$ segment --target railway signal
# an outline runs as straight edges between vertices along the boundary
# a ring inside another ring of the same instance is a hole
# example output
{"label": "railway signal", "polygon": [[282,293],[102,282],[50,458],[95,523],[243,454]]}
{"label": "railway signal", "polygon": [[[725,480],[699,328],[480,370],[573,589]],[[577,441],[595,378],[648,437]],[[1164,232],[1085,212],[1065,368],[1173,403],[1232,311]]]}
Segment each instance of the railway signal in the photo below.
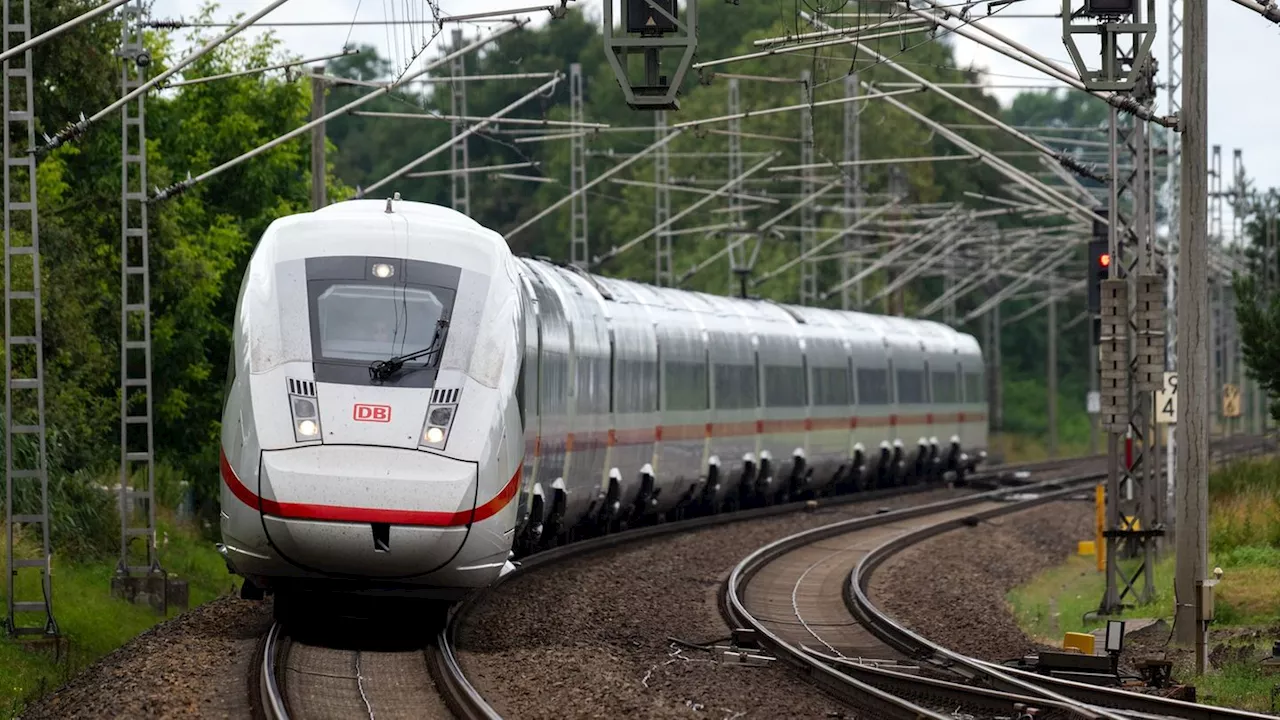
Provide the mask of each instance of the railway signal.
{"label": "railway signal", "polygon": [[[606,57],[623,91],[627,104],[635,110],[679,110],[677,95],[693,59],[697,42],[697,0],[606,0],[603,4],[603,30]],[[662,73],[661,55],[666,50],[679,50],[681,55],[670,75]],[[643,77],[633,81],[629,56],[636,52],[643,56]],[[620,36],[613,17],[615,2],[621,2],[625,25]]]}
{"label": "railway signal", "polygon": [[1088,273],[1087,290],[1088,310],[1091,320],[1093,345],[1100,344],[1101,285],[1109,276],[1112,257],[1109,251],[1104,226],[1102,239],[1098,239],[1095,232],[1095,238],[1088,243]]}

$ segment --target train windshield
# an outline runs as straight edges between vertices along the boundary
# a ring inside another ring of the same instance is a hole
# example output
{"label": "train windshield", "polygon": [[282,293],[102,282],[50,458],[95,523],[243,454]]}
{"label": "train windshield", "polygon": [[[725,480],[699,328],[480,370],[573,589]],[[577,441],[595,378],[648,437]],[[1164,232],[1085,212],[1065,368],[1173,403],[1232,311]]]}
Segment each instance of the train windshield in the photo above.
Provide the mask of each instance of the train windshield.
{"label": "train windshield", "polygon": [[[366,385],[371,382],[370,364],[412,354],[434,345],[438,331],[451,318],[459,286],[459,268],[421,261],[370,257],[327,257],[307,259],[306,265],[312,358],[318,382]],[[445,332],[435,353],[405,360],[394,377],[385,384],[410,387],[431,387],[448,339]]]}
{"label": "train windshield", "polygon": [[333,285],[319,294],[316,301],[320,336],[319,341],[321,356],[327,359],[370,362],[408,353],[431,345],[438,321],[443,315],[451,293],[438,289],[344,284]]}

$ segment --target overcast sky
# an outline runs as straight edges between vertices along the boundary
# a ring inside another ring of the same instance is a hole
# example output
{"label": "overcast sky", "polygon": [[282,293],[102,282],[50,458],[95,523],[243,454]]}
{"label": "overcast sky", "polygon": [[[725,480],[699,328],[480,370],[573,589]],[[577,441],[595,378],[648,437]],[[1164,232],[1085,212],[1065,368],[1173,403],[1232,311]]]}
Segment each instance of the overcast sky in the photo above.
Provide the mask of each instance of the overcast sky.
{"label": "overcast sky", "polygon": [[[1230,175],[1233,148],[1242,148],[1245,167],[1258,188],[1280,186],[1280,143],[1276,142],[1277,112],[1280,108],[1274,71],[1280,64],[1280,29],[1260,16],[1228,0],[1211,0],[1209,16],[1210,144],[1222,144],[1224,173]],[[334,27],[286,27],[274,29],[290,50],[306,58],[339,51],[345,42],[375,44],[384,55],[406,57],[405,42],[397,48],[385,27],[350,26],[351,20],[376,21],[387,19],[390,6],[398,6],[397,18],[403,19],[403,2],[383,0],[293,0],[263,19],[286,22],[328,20],[344,23]],[[1058,19],[1006,19],[988,21],[993,27],[1069,67],[1070,61],[1061,41],[1061,25]],[[992,84],[1050,84],[1031,69],[962,38],[955,39],[960,63],[973,63],[990,71]],[[445,13],[456,14],[539,5],[549,0],[441,0]],[[1157,17],[1160,27],[1153,49],[1160,63],[1159,83],[1167,78],[1168,59],[1167,0],[1157,0]],[[153,18],[192,17],[203,0],[155,0]],[[1059,0],[1024,0],[1002,11],[1024,15],[1050,15],[1061,10]],[[265,7],[270,0],[220,0],[219,19]],[[714,22],[714,13],[735,11],[720,0],[703,0],[700,22]],[[592,15],[598,16],[601,0],[582,0]],[[1158,90],[1160,111],[1167,111],[1165,90]],[[996,93],[1006,100],[1018,91],[998,89]]]}

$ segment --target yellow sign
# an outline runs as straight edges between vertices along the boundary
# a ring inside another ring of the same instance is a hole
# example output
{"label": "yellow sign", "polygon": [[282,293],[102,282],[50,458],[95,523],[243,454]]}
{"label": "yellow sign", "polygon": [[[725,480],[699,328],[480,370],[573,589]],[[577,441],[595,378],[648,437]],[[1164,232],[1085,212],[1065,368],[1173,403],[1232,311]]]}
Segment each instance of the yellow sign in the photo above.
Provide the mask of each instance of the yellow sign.
{"label": "yellow sign", "polygon": [[1231,384],[1225,384],[1223,388],[1222,415],[1227,418],[1241,417],[1241,396],[1238,386]]}

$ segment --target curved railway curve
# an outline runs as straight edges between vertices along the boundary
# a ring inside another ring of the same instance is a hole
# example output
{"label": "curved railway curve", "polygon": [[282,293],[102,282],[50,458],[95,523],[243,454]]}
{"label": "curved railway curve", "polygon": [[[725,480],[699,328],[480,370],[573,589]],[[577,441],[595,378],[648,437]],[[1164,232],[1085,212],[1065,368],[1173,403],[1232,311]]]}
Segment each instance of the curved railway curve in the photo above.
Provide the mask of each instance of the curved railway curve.
{"label": "curved railway curve", "polygon": [[[510,580],[576,557],[657,537],[756,519],[799,513],[812,508],[812,502],[794,502],[647,526],[563,545],[531,555],[486,590],[476,593],[453,608],[441,633],[417,643],[402,643],[400,647],[371,649],[351,642],[349,638],[296,638],[276,623],[263,640],[255,681],[262,715],[273,720],[325,717],[356,717],[500,718],[463,674],[456,651],[456,636],[480,600]],[[904,496],[942,488],[937,484],[923,484],[823,498],[820,503],[827,508]],[[970,485],[981,486],[1016,480],[1029,469],[1057,467],[1068,461],[1060,460],[1024,466],[993,467],[969,478]]]}
{"label": "curved railway curve", "polygon": [[[989,663],[952,652],[905,628],[874,606],[867,592],[873,571],[892,556],[928,538],[964,525],[973,525],[991,517],[1010,514],[1077,493],[1103,476],[1096,465],[1078,464],[1073,477],[1046,480],[1023,488],[1000,490],[828,525],[783,538],[754,552],[733,569],[722,594],[723,612],[731,622],[758,632],[764,647],[799,668],[810,680],[854,705],[869,705],[885,718],[954,718],[957,711],[978,717],[1021,717],[1028,707],[1039,710],[1038,718],[1132,718],[1253,719],[1271,716],[1201,705],[1056,679]],[[1221,453],[1248,448],[1235,441]]]}

